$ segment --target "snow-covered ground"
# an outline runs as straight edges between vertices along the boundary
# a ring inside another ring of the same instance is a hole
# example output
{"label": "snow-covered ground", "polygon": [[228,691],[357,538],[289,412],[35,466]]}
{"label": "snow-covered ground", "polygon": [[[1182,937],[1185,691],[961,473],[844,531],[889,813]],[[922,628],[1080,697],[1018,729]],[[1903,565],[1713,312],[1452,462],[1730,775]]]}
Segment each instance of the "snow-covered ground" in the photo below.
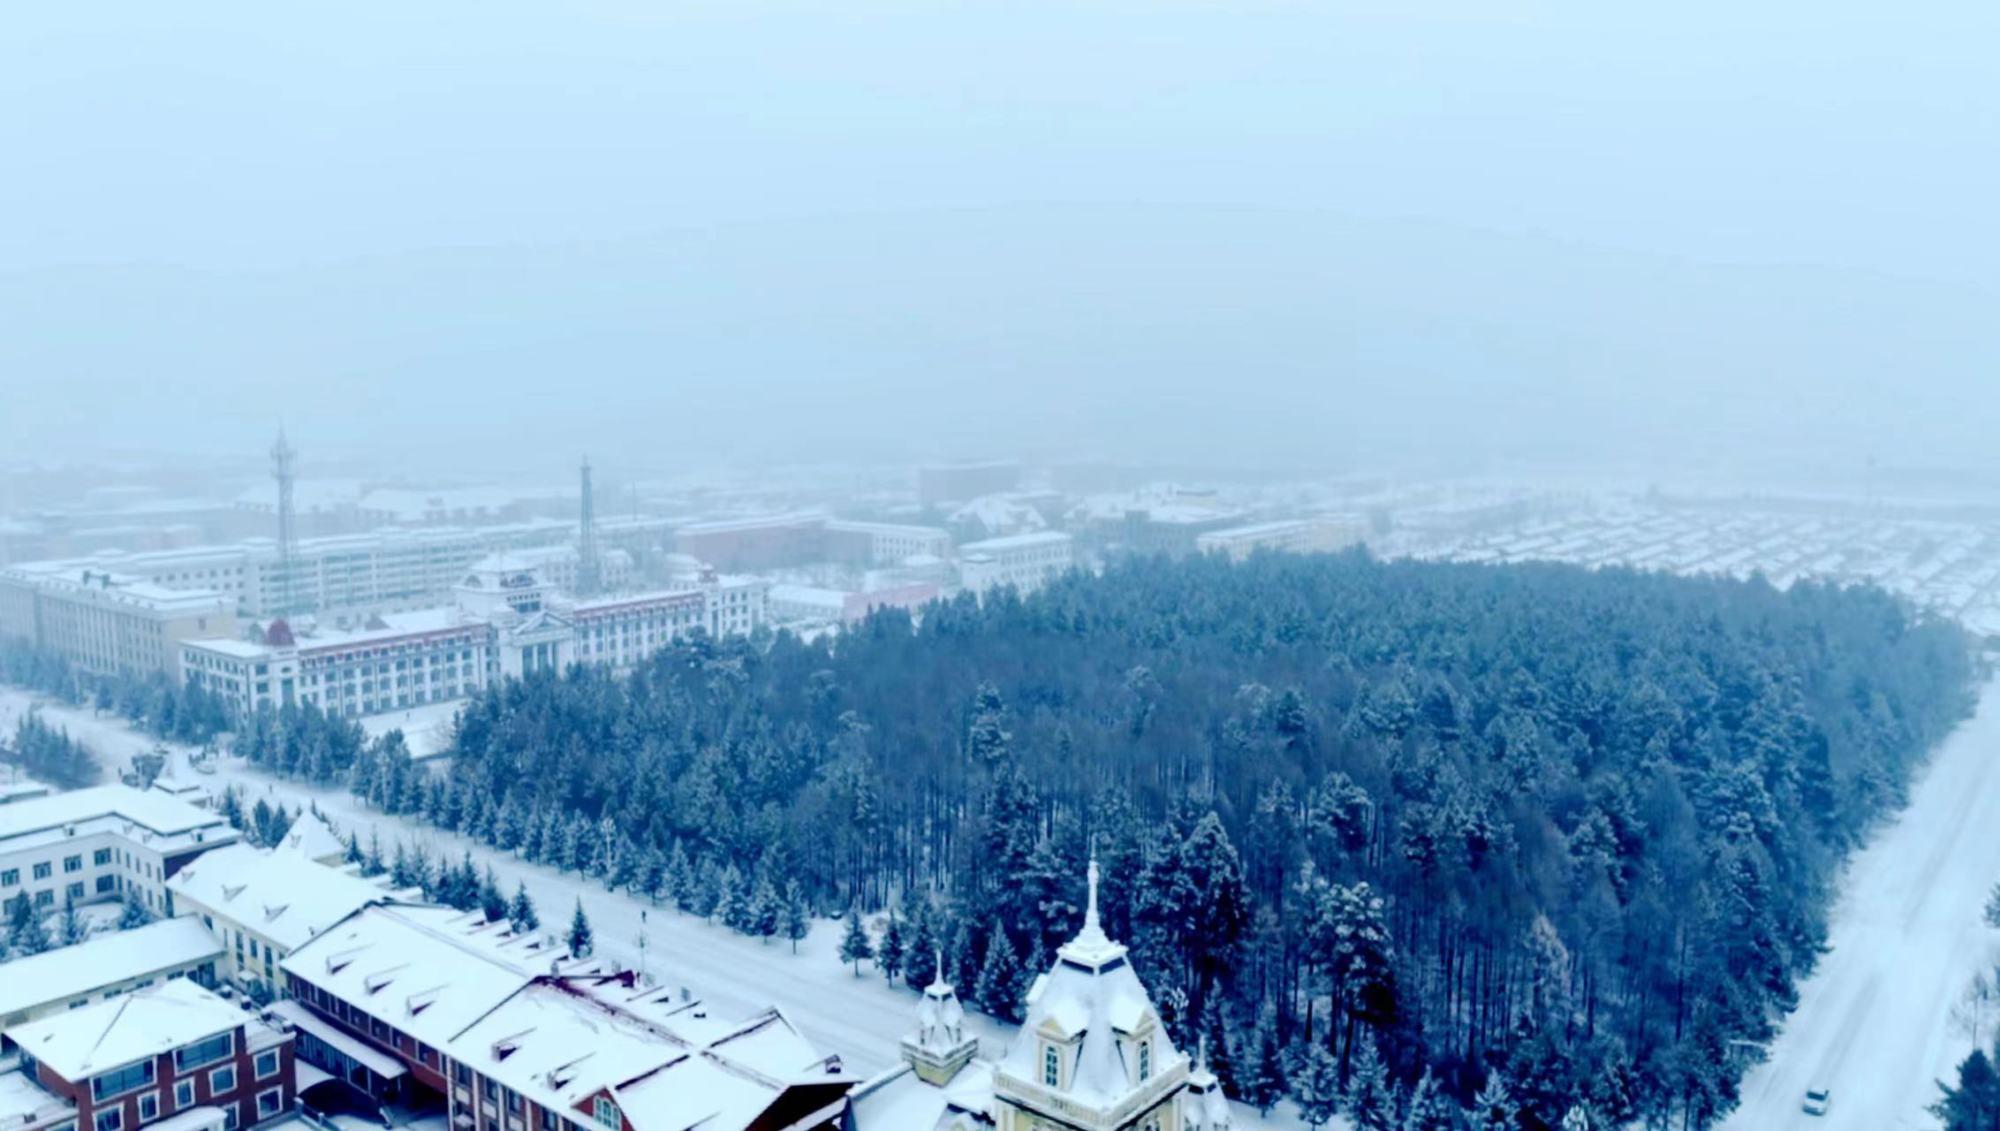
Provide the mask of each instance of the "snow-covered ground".
{"label": "snow-covered ground", "polygon": [[[1785,1131],[1788,1127],[1824,1131],[1898,1131],[1938,1126],[1925,1109],[1938,1098],[1937,1080],[1953,1078],[1956,1064],[1970,1050],[1971,1039],[1951,1018],[1969,982],[1996,960],[1996,934],[1980,921],[1986,894],[2000,876],[1995,836],[2000,830],[2000,682],[1985,687],[1978,711],[1945,742],[1913,788],[1910,806],[1851,860],[1830,925],[1830,950],[1800,989],[1800,1005],[1785,1021],[1766,1062],[1750,1071],[1743,1082],[1741,1106],[1724,1125],[1724,1131]],[[1833,1102],[1827,1117],[1806,1116],[1799,1107],[1807,1087],[1830,1086]]]}
{"label": "snow-covered ground", "polygon": [[[494,867],[504,890],[511,892],[517,880],[526,884],[547,930],[563,931],[579,895],[593,927],[597,953],[636,968],[643,966],[639,938],[644,935],[643,969],[663,985],[683,987],[722,1013],[745,1013],[776,1003],[823,1049],[840,1054],[850,1069],[870,1074],[896,1062],[899,1039],[914,1027],[917,994],[890,986],[865,962],[858,978],[836,960],[840,923],[821,919],[794,956],[787,941],[762,943],[679,913],[519,859],[414,821],[373,812],[341,790],[321,790],[262,774],[235,759],[221,759],[217,773],[203,782],[216,792],[234,783],[250,805],[259,797],[294,808],[314,804],[343,832],[353,828],[365,843],[371,830],[379,831],[385,848],[404,838],[457,858],[463,850]],[[39,704],[46,721],[66,728],[114,771],[159,744],[113,716],[72,708],[0,684],[0,727],[9,732],[30,704]],[[967,1018],[987,1057],[999,1054],[1015,1029],[976,1013]],[[1294,1128],[1302,1125],[1279,1113],[1260,1123],[1253,1110],[1238,1107],[1237,1125]]]}

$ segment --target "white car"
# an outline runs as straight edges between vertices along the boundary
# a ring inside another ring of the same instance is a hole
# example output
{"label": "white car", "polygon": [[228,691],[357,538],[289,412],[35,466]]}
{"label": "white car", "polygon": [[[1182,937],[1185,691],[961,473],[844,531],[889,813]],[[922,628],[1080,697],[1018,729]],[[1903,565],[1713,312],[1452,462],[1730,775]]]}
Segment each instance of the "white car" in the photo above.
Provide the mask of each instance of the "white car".
{"label": "white car", "polygon": [[1808,1115],[1819,1116],[1825,1115],[1829,1110],[1831,1099],[1830,1089],[1825,1087],[1815,1087],[1807,1090],[1802,1103],[1802,1111]]}

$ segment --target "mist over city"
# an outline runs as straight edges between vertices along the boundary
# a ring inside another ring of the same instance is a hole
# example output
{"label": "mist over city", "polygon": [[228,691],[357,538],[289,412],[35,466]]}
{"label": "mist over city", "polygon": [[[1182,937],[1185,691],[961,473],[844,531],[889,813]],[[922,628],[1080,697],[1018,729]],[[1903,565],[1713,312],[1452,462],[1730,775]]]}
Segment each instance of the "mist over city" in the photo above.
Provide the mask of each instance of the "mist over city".
{"label": "mist over city", "polygon": [[1992,6],[1209,3],[448,3],[297,9],[227,1],[21,8],[0,43],[0,630],[0,1122],[17,1131],[1983,1131],[2000,1128],[2000,693],[2000,271],[2000,9]]}

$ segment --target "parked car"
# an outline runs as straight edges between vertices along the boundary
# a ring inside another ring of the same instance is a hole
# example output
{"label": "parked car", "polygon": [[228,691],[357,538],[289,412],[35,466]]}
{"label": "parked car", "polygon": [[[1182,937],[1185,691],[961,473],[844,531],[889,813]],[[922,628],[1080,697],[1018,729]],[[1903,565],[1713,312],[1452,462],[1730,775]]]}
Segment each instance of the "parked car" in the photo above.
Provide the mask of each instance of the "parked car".
{"label": "parked car", "polygon": [[1831,1100],[1830,1089],[1825,1087],[1815,1087],[1807,1090],[1802,1103],[1802,1110],[1807,1114],[1815,1116],[1823,1116],[1828,1112]]}

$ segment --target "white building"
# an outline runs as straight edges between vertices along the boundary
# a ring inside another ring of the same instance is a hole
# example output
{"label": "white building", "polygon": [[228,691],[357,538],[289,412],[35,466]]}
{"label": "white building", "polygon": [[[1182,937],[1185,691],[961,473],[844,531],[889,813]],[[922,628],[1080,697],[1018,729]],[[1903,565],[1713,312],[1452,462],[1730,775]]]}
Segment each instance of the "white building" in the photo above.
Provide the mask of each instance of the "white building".
{"label": "white building", "polygon": [[[165,589],[210,591],[228,598],[228,607],[246,616],[276,616],[291,610],[311,610],[325,617],[418,609],[444,599],[468,568],[487,555],[504,551],[565,550],[573,564],[579,527],[574,522],[540,519],[496,526],[374,530],[367,533],[300,539],[287,569],[275,538],[252,538],[239,543],[133,553],[105,553],[78,560],[35,564],[14,568],[67,574],[83,571],[108,572]],[[673,525],[666,520],[629,518],[600,527],[601,542],[610,540],[611,527],[619,544],[662,541]],[[630,568],[629,557],[607,546],[605,564],[614,572]]]}
{"label": "white building", "polygon": [[950,553],[952,536],[946,529],[920,525],[829,519],[823,524],[832,548],[837,550],[850,540],[865,540],[866,554],[835,553],[836,558],[864,558],[869,564],[896,564],[914,556],[928,555],[942,558]]}
{"label": "white building", "polygon": [[154,791],[142,791],[123,785],[108,785],[61,793],[0,807],[0,903],[26,894],[34,906],[47,910],[61,906],[66,899],[79,904],[132,897],[157,914],[167,913],[165,882],[202,854],[237,842],[240,834],[219,814]]}
{"label": "white building", "polygon": [[224,948],[209,931],[193,919],[167,918],[134,928],[96,935],[84,941],[8,962],[0,982],[0,1029],[7,1029],[176,977],[191,977],[203,985],[212,984]]}
{"label": "white building", "polygon": [[851,1095],[851,1131],[1049,1131],[1227,1131],[1230,1113],[1210,1075],[1174,1046],[1122,946],[1103,933],[1097,909],[1098,871],[1092,861],[1084,923],[1077,936],[1059,950],[1053,968],[1038,977],[1028,993],[1028,1015],[1007,1049],[994,1061],[976,1060],[977,1042],[965,1034],[955,990],[940,976],[924,993],[915,1030],[902,1044],[904,1063],[866,1082]]}
{"label": "white building", "polygon": [[1366,534],[1366,524],[1359,519],[1310,518],[1252,524],[1209,531],[1196,536],[1195,545],[1199,553],[1222,553],[1235,560],[1243,560],[1259,549],[1298,553],[1333,552],[1362,543]]}
{"label": "white building", "polygon": [[186,639],[231,634],[237,627],[232,599],[211,589],[171,589],[137,576],[72,565],[45,563],[0,569],[0,635],[16,637],[62,655],[82,669],[99,674],[173,674],[177,669],[180,643]]}
{"label": "white building", "polygon": [[1073,540],[1068,533],[1044,531],[967,543],[959,547],[961,584],[967,589],[982,593],[1001,586],[1012,586],[1023,593],[1030,592],[1073,566]]}
{"label": "white building", "polygon": [[460,574],[452,606],[375,617],[359,630],[329,630],[277,620],[265,630],[263,641],[201,640],[182,644],[183,678],[212,690],[240,714],[302,702],[348,717],[373,715],[468,697],[501,678],[566,668],[571,662],[629,668],[673,641],[701,629],[714,636],[748,634],[766,622],[765,584],[758,579],[703,573],[676,589],[576,600],[557,594],[527,561],[510,553],[489,556]]}
{"label": "white building", "polygon": [[181,870],[168,883],[172,913],[201,924],[221,945],[217,976],[246,988],[256,982],[274,990],[283,984],[277,964],[293,950],[370,903],[387,898],[388,893],[374,882],[320,863],[306,853],[311,849],[285,846],[265,851],[243,843],[207,854]]}

